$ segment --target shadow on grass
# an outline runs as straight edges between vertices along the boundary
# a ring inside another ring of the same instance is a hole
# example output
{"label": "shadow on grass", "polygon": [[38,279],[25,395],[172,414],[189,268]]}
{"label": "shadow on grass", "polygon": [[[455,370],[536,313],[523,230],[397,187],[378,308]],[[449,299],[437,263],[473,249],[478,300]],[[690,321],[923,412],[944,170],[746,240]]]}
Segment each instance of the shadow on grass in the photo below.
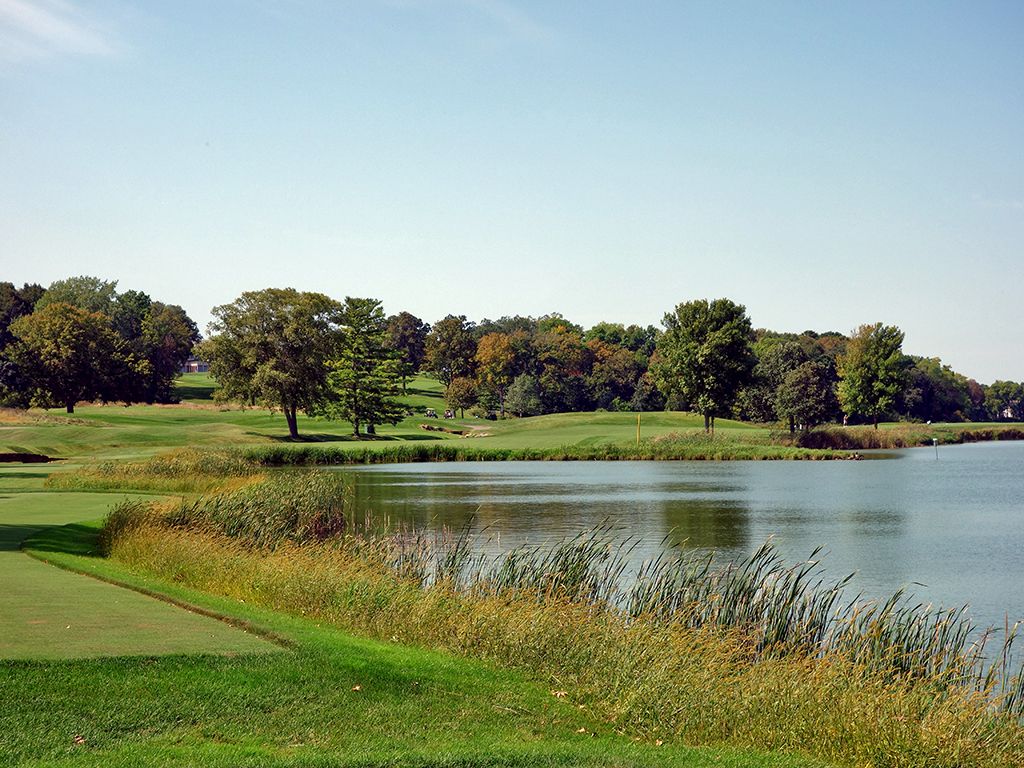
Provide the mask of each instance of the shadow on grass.
{"label": "shadow on grass", "polygon": [[444,393],[440,391],[423,389],[420,388],[408,387],[405,396],[421,396],[435,398],[440,400],[444,398]]}
{"label": "shadow on grass", "polygon": [[215,386],[203,386],[179,385],[175,387],[173,394],[181,401],[193,400],[194,401],[212,401]]}
{"label": "shadow on grass", "polygon": [[41,530],[44,526],[29,524],[0,524],[0,552],[7,551],[17,551],[21,546],[22,542]]}
{"label": "shadow on grass", "polygon": [[0,467],[0,479],[8,478],[23,479],[43,479],[49,476],[50,471],[46,470],[36,471],[6,471],[4,468]]}
{"label": "shadow on grass", "polygon": [[[48,526],[42,528],[25,526],[28,532],[27,537],[23,537],[23,548],[41,552],[60,553],[83,556],[99,556],[99,527],[95,524],[74,523],[65,525]],[[4,527],[0,525],[0,548],[3,548]]]}

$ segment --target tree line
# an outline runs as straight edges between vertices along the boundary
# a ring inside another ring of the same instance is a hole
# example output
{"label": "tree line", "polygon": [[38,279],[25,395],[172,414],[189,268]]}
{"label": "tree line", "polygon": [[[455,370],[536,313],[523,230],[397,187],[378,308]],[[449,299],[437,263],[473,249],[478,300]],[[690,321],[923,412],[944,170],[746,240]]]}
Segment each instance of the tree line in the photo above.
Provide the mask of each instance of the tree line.
{"label": "tree line", "polygon": [[63,407],[71,414],[77,402],[98,400],[106,402],[173,402],[173,383],[200,336],[197,326],[180,306],[163,303],[138,290],[117,293],[117,283],[90,277],[75,277],[53,283],[45,289],[35,283],[16,288],[11,282],[0,282],[0,405],[11,407]]}
{"label": "tree line", "polygon": [[476,322],[451,314],[430,325],[407,311],[387,316],[379,299],[347,297],[343,302],[319,293],[277,288],[247,292],[231,303],[215,307],[205,342],[180,306],[163,304],[138,291],[116,292],[117,283],[76,276],[49,286],[0,284],[0,402],[7,405],[63,406],[71,413],[77,401],[173,402],[173,379],[191,353],[205,359],[218,383],[217,398],[281,410],[292,436],[298,436],[297,413],[350,421],[356,436],[399,421],[407,410],[399,399],[411,377],[422,371],[434,374],[443,385],[450,409],[495,418],[593,410],[690,410],[702,414],[709,432],[718,418],[729,417],[764,423],[783,421],[792,431],[845,420],[870,423],[891,419],[927,421],[1014,420],[1024,418],[1024,385],[1006,380],[984,386],[932,358],[911,357],[902,352],[903,333],[893,325],[864,325],[848,336],[837,332],[789,334],[754,328],[744,307],[727,299],[686,301],[664,316],[662,328],[602,322],[586,329],[556,313],[538,317],[511,316]]}

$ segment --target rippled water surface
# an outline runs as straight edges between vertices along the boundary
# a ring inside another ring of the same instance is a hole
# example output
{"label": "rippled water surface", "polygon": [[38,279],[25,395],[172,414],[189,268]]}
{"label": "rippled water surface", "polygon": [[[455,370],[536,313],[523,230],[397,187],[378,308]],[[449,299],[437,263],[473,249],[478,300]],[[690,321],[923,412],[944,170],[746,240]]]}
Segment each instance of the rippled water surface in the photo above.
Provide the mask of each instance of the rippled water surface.
{"label": "rippled water surface", "polygon": [[634,557],[651,556],[668,543],[717,550],[729,556],[748,553],[771,536],[789,561],[804,559],[820,544],[827,549],[826,573],[837,578],[856,571],[854,588],[869,596],[886,595],[906,585],[922,600],[950,606],[968,603],[977,623],[1002,625],[1005,616],[1024,619],[1024,442],[945,447],[922,449],[894,452],[894,459],[853,462],[564,462],[409,464],[346,469],[354,477],[357,510],[436,528],[472,524],[482,546],[505,549],[525,542],[552,541],[608,521],[619,536],[641,538]]}

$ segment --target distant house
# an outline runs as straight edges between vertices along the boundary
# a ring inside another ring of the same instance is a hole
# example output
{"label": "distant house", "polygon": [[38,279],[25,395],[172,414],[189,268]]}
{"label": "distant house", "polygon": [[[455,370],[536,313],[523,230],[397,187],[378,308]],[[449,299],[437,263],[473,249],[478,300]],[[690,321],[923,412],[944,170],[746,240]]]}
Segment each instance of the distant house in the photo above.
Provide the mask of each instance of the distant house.
{"label": "distant house", "polygon": [[209,364],[195,357],[190,357],[181,368],[181,373],[205,373],[209,371]]}

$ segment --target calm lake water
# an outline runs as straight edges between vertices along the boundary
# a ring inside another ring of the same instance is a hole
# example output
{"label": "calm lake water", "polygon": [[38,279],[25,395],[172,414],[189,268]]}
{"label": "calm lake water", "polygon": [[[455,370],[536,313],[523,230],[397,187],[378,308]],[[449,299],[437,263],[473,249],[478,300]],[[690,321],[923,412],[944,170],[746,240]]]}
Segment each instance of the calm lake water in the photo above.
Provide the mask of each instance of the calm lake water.
{"label": "calm lake water", "polygon": [[905,585],[921,600],[950,607],[969,603],[976,623],[1002,625],[1005,617],[1024,619],[1024,442],[939,447],[938,455],[930,448],[892,452],[893,459],[848,462],[535,462],[387,465],[344,470],[355,478],[356,505],[359,511],[433,528],[473,525],[481,545],[491,550],[560,539],[608,521],[622,537],[640,537],[636,558],[655,555],[666,541],[719,552],[728,557],[750,553],[771,536],[789,563],[807,558],[819,544],[827,550],[823,569],[831,578],[856,573],[850,595],[885,596]]}

